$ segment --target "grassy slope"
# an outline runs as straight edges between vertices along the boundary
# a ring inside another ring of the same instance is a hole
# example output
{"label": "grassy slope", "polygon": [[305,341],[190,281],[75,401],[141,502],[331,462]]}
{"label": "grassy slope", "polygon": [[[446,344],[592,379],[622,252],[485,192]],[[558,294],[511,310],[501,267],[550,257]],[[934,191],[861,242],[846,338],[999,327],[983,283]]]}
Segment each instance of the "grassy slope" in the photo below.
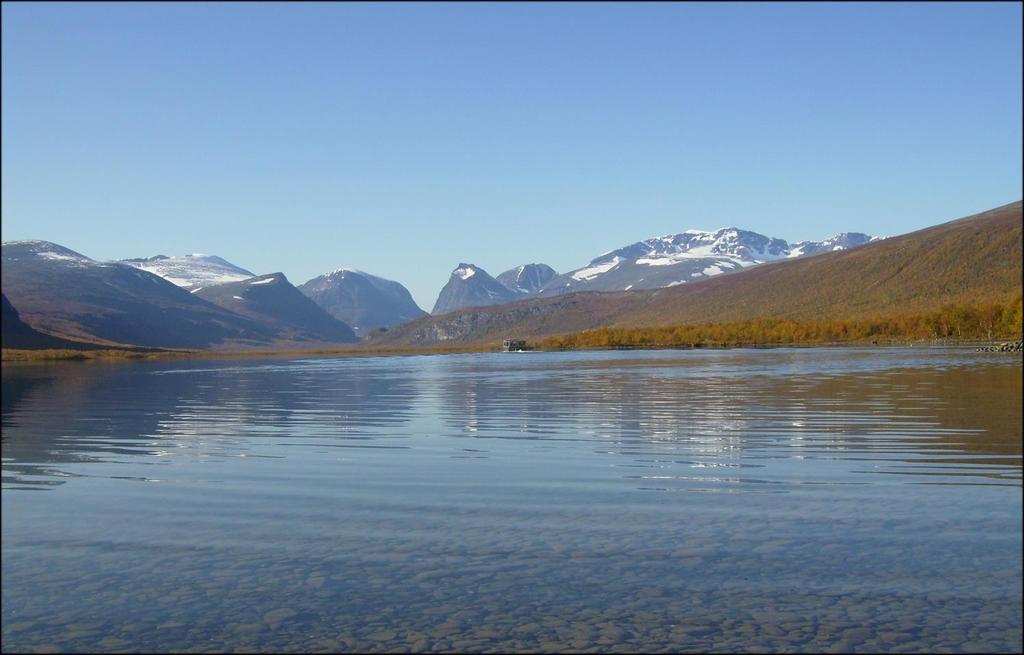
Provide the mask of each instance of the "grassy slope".
{"label": "grassy slope", "polygon": [[1021,291],[1022,221],[1020,201],[988,212],[854,249],[761,266],[731,275],[725,275],[676,291],[660,305],[616,322],[625,325],[661,325],[678,322],[743,320],[760,317],[824,319],[861,318],[911,311],[936,309],[947,303],[968,304],[984,299],[1009,297]]}
{"label": "grassy slope", "polygon": [[605,326],[638,327],[748,320],[758,318],[854,319],[937,309],[948,303],[964,304],[1010,299],[1021,292],[1022,220],[1020,201],[979,214],[851,250],[768,264],[687,285],[650,291],[607,293],[582,293],[455,312],[443,316],[426,318],[395,328],[378,341],[389,344],[438,344],[439,334],[448,335],[447,343],[489,343],[509,334],[531,338]]}

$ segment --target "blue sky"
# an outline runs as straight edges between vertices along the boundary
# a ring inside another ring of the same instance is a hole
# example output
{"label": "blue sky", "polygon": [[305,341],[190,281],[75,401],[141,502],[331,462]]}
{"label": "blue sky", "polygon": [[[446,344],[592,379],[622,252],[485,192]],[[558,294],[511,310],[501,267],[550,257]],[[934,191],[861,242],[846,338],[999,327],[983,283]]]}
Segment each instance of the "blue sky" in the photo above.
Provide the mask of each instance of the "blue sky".
{"label": "blue sky", "polygon": [[200,252],[216,254],[258,273],[282,271],[296,284],[343,265],[402,281],[427,311],[456,263],[473,262],[495,275],[522,262],[541,261],[565,272],[603,252],[657,234],[734,225],[791,240],[822,238],[843,230],[896,235],[1022,198],[1021,4],[386,4],[2,4],[2,239],[53,240],[97,259]]}

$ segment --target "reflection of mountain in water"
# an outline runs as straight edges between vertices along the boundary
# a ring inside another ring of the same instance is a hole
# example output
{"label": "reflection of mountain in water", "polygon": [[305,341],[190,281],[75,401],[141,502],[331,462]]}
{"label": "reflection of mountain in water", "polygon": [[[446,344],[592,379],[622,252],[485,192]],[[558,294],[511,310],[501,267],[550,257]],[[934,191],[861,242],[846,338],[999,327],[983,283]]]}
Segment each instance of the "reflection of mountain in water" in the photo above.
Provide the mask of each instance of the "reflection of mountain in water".
{"label": "reflection of mountain in water", "polygon": [[[450,428],[463,430],[465,435],[509,439],[565,439],[617,445],[646,446],[664,439],[697,439],[709,431],[716,433],[706,446],[717,452],[729,447],[728,429],[738,429],[748,421],[740,412],[730,413],[727,408],[735,406],[724,387],[718,394],[708,387],[714,383],[704,379],[677,379],[668,385],[657,379],[652,380],[646,370],[632,373],[614,368],[592,369],[585,367],[555,371],[533,367],[494,368],[491,363],[453,363],[446,375],[440,376],[444,386],[442,415]],[[698,410],[682,403],[689,398],[704,403]]]}
{"label": "reflection of mountain in water", "polygon": [[[811,409],[821,412],[826,408],[838,419],[816,426],[818,430],[836,435],[836,441],[849,442],[851,448],[881,448],[895,454],[910,454],[937,457],[926,461],[980,465],[1021,466],[1022,442],[1022,408],[1020,402],[1007,402],[1012,398],[1020,398],[1022,391],[1022,369],[1011,362],[996,362],[997,366],[963,366],[943,368],[897,369],[870,375],[828,377],[810,381],[805,387],[792,387],[794,402],[801,400]],[[863,430],[852,431],[841,419],[850,412],[873,418]],[[858,431],[866,436],[892,436],[893,443],[875,444],[856,439]]]}
{"label": "reflection of mountain in water", "polygon": [[589,442],[597,449],[652,469],[671,463],[705,468],[728,467],[738,468],[761,467],[757,460],[767,458],[809,458],[861,460],[884,464],[888,472],[899,473],[986,476],[1019,480],[1021,464],[1021,406],[1005,400],[1021,393],[1021,368],[1013,366],[896,369],[853,374],[761,375],[746,376],[689,374],[677,359],[666,361],[584,363],[559,370],[514,362],[498,369],[488,362],[451,360],[442,376],[442,419],[459,436],[475,438],[575,440]]}
{"label": "reflection of mountain in water", "polygon": [[220,367],[208,361],[173,365],[132,364],[5,368],[3,372],[3,425],[4,483],[53,485],[77,474],[61,470],[63,464],[112,463],[122,456],[185,457],[195,460],[243,456],[259,456],[281,444],[316,441],[321,445],[354,445],[404,437],[393,429],[406,423],[416,394],[413,379],[380,369],[362,368],[354,361],[352,374],[333,375],[326,379],[313,365],[290,362],[275,364],[243,363]]}
{"label": "reflection of mountain in water", "polygon": [[735,354],[685,358],[588,359],[574,356],[368,358],[327,360],[103,364],[5,368],[3,372],[4,483],[51,486],[76,475],[118,476],[123,462],[154,465],[152,477],[161,477],[160,466],[237,457],[285,457],[312,446],[310,457],[319,457],[330,448],[410,448],[415,434],[435,435],[435,427],[421,428],[438,418],[446,437],[559,442],[583,452],[562,451],[562,456],[602,453],[620,467],[660,469],[659,480],[709,480],[713,468],[764,469],[757,481],[789,479],[771,461],[811,459],[842,464],[841,474],[892,473],[1019,481],[1021,469],[1021,406],[1005,399],[1021,397],[1021,368],[1011,362],[959,366],[831,371],[827,366],[791,367],[802,359],[781,352],[770,356]]}

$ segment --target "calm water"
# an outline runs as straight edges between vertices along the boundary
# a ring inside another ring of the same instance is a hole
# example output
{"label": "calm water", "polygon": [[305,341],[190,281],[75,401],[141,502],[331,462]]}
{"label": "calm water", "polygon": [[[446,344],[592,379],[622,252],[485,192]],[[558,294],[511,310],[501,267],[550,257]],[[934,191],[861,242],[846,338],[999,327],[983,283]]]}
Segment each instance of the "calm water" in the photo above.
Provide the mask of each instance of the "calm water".
{"label": "calm water", "polygon": [[2,641],[4,651],[720,651],[1020,651],[1022,647],[1022,369],[1020,355],[919,348],[507,354],[331,359],[286,359],[3,367]]}

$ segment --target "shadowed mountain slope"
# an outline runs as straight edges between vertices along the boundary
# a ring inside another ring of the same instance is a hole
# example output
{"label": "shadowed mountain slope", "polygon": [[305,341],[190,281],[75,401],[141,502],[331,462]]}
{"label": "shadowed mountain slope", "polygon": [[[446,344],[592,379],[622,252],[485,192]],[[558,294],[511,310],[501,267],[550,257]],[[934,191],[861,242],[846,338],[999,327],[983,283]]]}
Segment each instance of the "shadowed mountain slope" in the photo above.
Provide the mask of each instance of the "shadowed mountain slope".
{"label": "shadowed mountain slope", "polygon": [[203,300],[157,275],[124,264],[96,261],[62,246],[44,241],[5,242],[2,247],[2,291],[18,310],[23,321],[43,332],[107,344],[179,348],[210,348],[233,342],[251,345],[272,341],[275,335],[264,327]]}
{"label": "shadowed mountain slope", "polygon": [[297,341],[311,341],[327,343],[352,343],[359,340],[349,326],[333,317],[290,283],[281,272],[254,277],[241,281],[202,288],[194,292],[196,296],[269,328],[281,339]]}
{"label": "shadowed mountain slope", "polygon": [[690,284],[654,290],[607,293],[577,293],[489,307],[472,308],[414,321],[376,339],[374,343],[420,345],[491,342],[506,336],[535,337],[608,326],[643,327],[767,318],[848,319],[935,309],[947,303],[969,304],[990,299],[1005,299],[1021,292],[1022,221],[1020,201],[983,213],[856,248],[772,262]]}
{"label": "shadowed mountain slope", "polygon": [[[57,244],[40,240],[3,243],[2,293],[18,308],[21,320],[40,331],[104,345],[227,350],[264,349],[293,349],[332,343],[350,343],[356,340],[349,328],[331,317],[300,293],[279,274],[218,286],[193,293],[157,275],[121,262],[99,262]],[[248,303],[235,302],[231,296],[247,297]],[[266,283],[246,286],[251,282],[260,280]],[[276,288],[259,290],[264,284]]]}
{"label": "shadowed mountain slope", "polygon": [[37,331],[20,319],[19,313],[9,301],[5,295],[0,294],[0,342],[3,348],[28,349],[91,349],[101,347],[94,344],[84,343],[67,340]]}

